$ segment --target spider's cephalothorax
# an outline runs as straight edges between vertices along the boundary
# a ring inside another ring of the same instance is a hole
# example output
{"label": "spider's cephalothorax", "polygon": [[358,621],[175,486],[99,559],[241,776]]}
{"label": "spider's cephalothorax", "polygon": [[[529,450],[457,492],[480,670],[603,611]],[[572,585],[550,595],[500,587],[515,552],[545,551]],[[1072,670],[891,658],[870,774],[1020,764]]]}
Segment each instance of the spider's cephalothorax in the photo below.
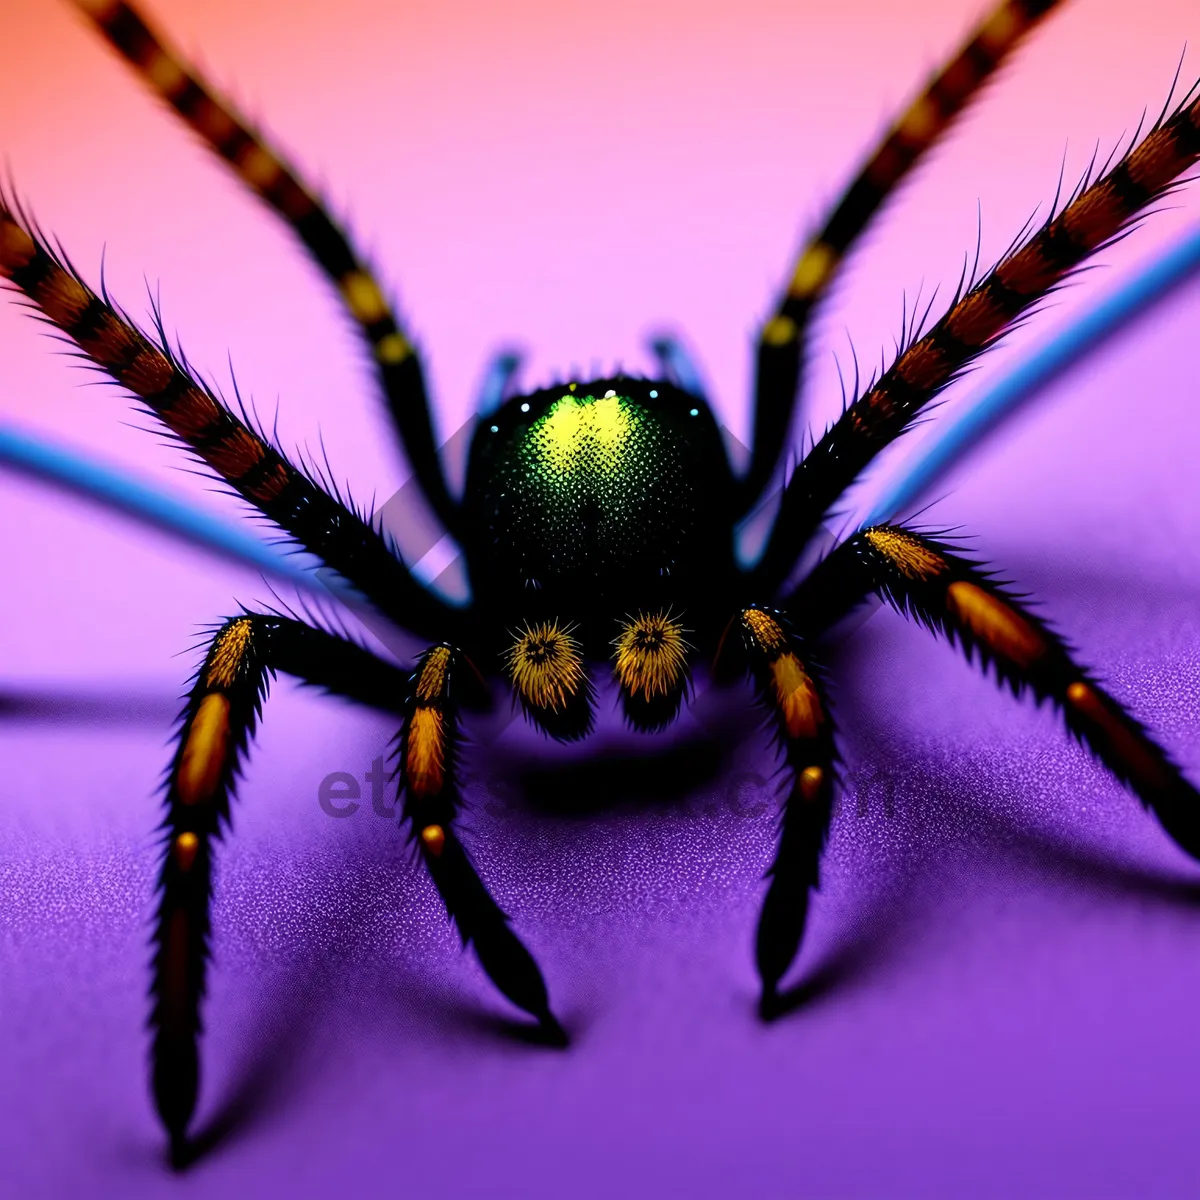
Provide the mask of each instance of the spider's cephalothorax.
{"label": "spider's cephalothorax", "polygon": [[471,449],[464,501],[465,546],[473,591],[486,596],[501,629],[524,622],[571,618],[589,659],[608,659],[619,622],[638,610],[686,609],[693,623],[728,610],[733,571],[732,480],[717,426],[705,402],[665,381],[617,377],[587,382],[571,382],[512,399],[477,426]]}
{"label": "spider's cephalothorax", "polygon": [[576,380],[505,401],[481,419],[472,442],[464,496],[452,494],[436,447],[420,358],[359,252],[297,172],[122,0],[76,0],[117,50],[295,234],[336,288],[371,352],[393,424],[433,511],[466,552],[473,600],[458,608],[417,581],[369,514],[354,512],[202,383],[159,337],[146,336],[48,247],[15,203],[0,195],[0,275],[246,501],[390,618],[430,644],[408,672],[336,634],[276,613],[240,612],[215,630],[184,709],[170,770],[153,983],[153,1090],[175,1152],[183,1153],[197,1096],[201,997],[205,987],[212,857],[271,672],[280,671],[401,717],[398,752],[405,811],[423,862],[459,929],[500,991],[561,1040],[541,972],[478,875],[456,830],[459,711],[498,680],[546,733],[568,740],[588,732],[597,671],[614,676],[628,721],[644,731],[669,725],[686,701],[691,663],[712,649],[717,677],[748,673],[777,733],[789,783],[755,947],[765,1017],[779,1012],[778,987],[800,946],[834,798],[836,749],[824,685],[809,647],[871,592],[994,666],[1000,680],[1054,703],[1072,733],[1137,794],[1183,848],[1200,858],[1200,796],[1139,724],[1074,661],[1062,641],[979,566],[905,525],[878,525],[853,533],[796,584],[790,583],[826,511],[939,394],[1095,252],[1110,243],[1200,160],[1200,102],[1193,91],[983,275],[963,282],[945,312],[926,328],[909,330],[893,361],[845,410],[789,475],[758,561],[743,567],[733,553],[733,531],[778,473],[798,400],[809,318],[881,202],[1054,0],[1004,0],[900,117],[803,251],[758,341],[750,464],[740,475],[729,468],[713,418],[671,343],[657,344],[663,379]]}

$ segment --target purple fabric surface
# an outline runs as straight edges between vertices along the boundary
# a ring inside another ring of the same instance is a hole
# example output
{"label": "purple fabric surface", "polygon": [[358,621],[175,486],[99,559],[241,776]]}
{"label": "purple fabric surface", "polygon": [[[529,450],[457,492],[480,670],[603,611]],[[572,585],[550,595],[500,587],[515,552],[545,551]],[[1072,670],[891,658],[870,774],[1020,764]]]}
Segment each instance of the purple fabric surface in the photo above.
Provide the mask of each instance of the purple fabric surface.
{"label": "purple fabric surface", "polygon": [[[153,794],[188,659],[170,659],[196,623],[263,593],[255,578],[26,485],[0,478],[7,562],[0,716],[0,1193],[16,1196],[404,1195],[439,1196],[1194,1196],[1199,1190],[1200,871],[1064,733],[1056,717],[1003,694],[949,650],[886,611],[830,652],[849,780],[797,972],[806,1003],[770,1028],[756,1021],[752,934],[772,837],[772,752],[739,693],[709,698],[666,739],[659,764],[611,718],[590,748],[551,748],[517,724],[471,757],[469,839],[481,871],[544,966],[556,1008],[575,1041],[565,1053],[533,1045],[458,943],[394,824],[364,806],[343,820],[322,813],[316,790],[330,771],[364,775],[394,733],[387,722],[279,682],[271,696],[220,866],[199,1127],[210,1149],[185,1177],[167,1171],[145,1083],[148,939],[159,805]],[[1200,516],[1195,338],[1200,302],[1195,286],[1067,381],[957,479],[928,519],[978,533],[978,550],[1034,595],[1081,654],[1200,780]],[[724,412],[741,414],[742,345],[737,366],[722,366]],[[337,435],[369,441],[365,419],[349,415]],[[455,360],[448,338],[434,360]]]}

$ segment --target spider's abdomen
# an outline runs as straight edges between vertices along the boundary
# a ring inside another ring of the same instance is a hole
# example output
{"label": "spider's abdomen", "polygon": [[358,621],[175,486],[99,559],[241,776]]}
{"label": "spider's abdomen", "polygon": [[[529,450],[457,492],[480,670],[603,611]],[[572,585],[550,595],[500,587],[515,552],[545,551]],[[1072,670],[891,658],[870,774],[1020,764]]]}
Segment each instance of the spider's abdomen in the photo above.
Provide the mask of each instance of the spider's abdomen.
{"label": "spider's abdomen", "polygon": [[478,428],[471,448],[466,500],[472,543],[468,550],[473,587],[484,601],[520,616],[613,617],[661,603],[690,604],[700,578],[724,578],[731,558],[727,495],[728,474],[717,428],[705,403],[667,383],[621,378],[569,384],[513,399]]}

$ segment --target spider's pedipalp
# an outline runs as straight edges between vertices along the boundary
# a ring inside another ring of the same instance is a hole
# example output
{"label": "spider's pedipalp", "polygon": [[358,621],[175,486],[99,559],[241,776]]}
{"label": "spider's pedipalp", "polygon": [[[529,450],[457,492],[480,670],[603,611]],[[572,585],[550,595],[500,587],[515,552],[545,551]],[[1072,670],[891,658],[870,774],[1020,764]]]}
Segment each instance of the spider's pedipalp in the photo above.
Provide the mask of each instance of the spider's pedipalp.
{"label": "spider's pedipalp", "polygon": [[514,637],[505,657],[506,670],[515,692],[528,718],[550,736],[563,741],[571,741],[584,737],[591,731],[593,719],[593,689],[584,658],[582,645],[575,635],[575,627],[556,618],[525,625]]}
{"label": "spider's pedipalp", "polygon": [[897,610],[961,646],[969,658],[975,655],[1016,693],[1030,689],[1039,700],[1050,699],[1061,712],[1070,731],[1153,811],[1169,834],[1187,852],[1200,860],[1200,794],[1182,775],[1166,753],[1149,737],[1142,725],[1073,660],[1066,644],[987,571],[956,554],[945,544],[901,526],[876,526],[859,532],[836,549],[788,599],[795,612],[820,614],[815,631],[871,592],[876,592]]}
{"label": "spider's pedipalp", "polygon": [[632,727],[644,732],[653,732],[666,728],[676,719],[685,696],[689,680],[687,656],[691,648],[685,637],[687,631],[668,609],[641,613],[623,620],[619,635],[614,640],[614,675],[619,683],[625,717]]}
{"label": "spider's pedipalp", "polygon": [[828,430],[794,472],[784,490],[776,519],[754,576],[756,585],[768,591],[782,584],[825,513],[884,447],[908,429],[926,406],[1077,270],[1091,255],[1125,235],[1150,205],[1177,186],[1180,177],[1200,159],[1200,101],[1193,88],[1170,116],[1154,127],[1107,172],[1084,188],[1028,238],[1015,244],[986,276],[960,296],[930,330],[907,347]]}
{"label": "spider's pedipalp", "polygon": [[760,332],[757,354],[756,383],[751,463],[745,477],[738,482],[738,511],[743,514],[751,508],[774,473],[786,446],[802,381],[804,347],[813,311],[830,289],[843,260],[881,206],[1035,24],[1055,7],[1059,0],[1003,0],[973,32],[967,42],[902,113],[844,193],[818,233],[809,239],[794,264],[788,285]]}
{"label": "spider's pedipalp", "polygon": [[296,171],[236,109],[209,85],[198,70],[146,24],[138,12],[123,0],[75,0],[110,43],[145,81],[275,214],[288,225],[336,289],[344,307],[370,351],[391,416],[417,480],[435,513],[452,533],[458,528],[458,505],[448,490],[435,438],[422,367],[414,344],[401,325],[368,263],[311,188],[298,175]]}

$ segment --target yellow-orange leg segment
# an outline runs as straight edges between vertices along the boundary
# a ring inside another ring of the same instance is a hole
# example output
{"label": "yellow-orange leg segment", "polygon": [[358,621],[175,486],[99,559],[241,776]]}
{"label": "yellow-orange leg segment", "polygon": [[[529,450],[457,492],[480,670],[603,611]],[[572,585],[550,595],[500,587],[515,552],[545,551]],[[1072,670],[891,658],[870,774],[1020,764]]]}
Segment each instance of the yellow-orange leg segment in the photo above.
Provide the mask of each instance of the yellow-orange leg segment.
{"label": "yellow-orange leg segment", "polygon": [[229,818],[229,800],[239,759],[252,732],[266,684],[266,675],[254,620],[245,616],[228,621],[214,638],[185,709],[178,745],[167,786],[167,846],[162,868],[152,991],[152,1088],[159,1115],[169,1134],[177,1161],[183,1153],[183,1140],[196,1103],[199,1074],[200,1003],[204,992],[210,927],[211,861],[212,842]]}
{"label": "yellow-orange leg segment", "polygon": [[199,71],[145,23],[139,13],[123,0],[75,0],[113,46],[145,81],[241,180],[290,227],[333,284],[371,352],[386,400],[414,471],[439,518],[453,528],[458,510],[446,487],[433,431],[421,365],[412,343],[398,321],[368,263],[297,172],[234,107],[208,84]]}
{"label": "yellow-orange leg segment", "polygon": [[424,863],[462,937],[463,945],[473,944],[478,959],[497,988],[515,1005],[537,1018],[548,1040],[563,1045],[567,1038],[550,1010],[545,982],[536,961],[510,928],[507,917],[484,886],[453,828],[459,801],[456,777],[459,707],[487,687],[470,661],[457,649],[444,643],[425,651],[409,681],[404,725],[399,740],[399,775],[404,798],[404,811]]}
{"label": "yellow-orange leg segment", "polygon": [[792,781],[784,803],[777,853],[768,874],[770,882],[760,917],[756,943],[756,961],[763,987],[761,1009],[764,1018],[776,1015],[779,982],[797,954],[806,924],[810,890],[819,887],[819,863],[832,813],[836,753],[832,725],[820,683],[786,617],[781,612],[755,606],[743,610],[727,630],[718,653],[717,671],[725,674],[739,658],[750,671],[762,703],[772,715]]}
{"label": "yellow-orange leg segment", "polygon": [[829,289],[845,256],[883,203],[1029,31],[1057,4],[1058,0],[1003,0],[980,24],[956,54],[897,119],[842,196],[818,232],[811,237],[796,260],[784,294],[759,334],[756,407],[751,467],[743,486],[745,505],[751,505],[770,478],[785,445],[800,382],[805,335],[812,311]]}
{"label": "yellow-orange leg segment", "polygon": [[902,612],[960,645],[968,656],[994,666],[999,679],[1018,693],[1028,688],[1040,700],[1049,698],[1062,713],[1071,732],[1151,809],[1171,836],[1191,855],[1200,859],[1200,796],[1144,728],[1077,663],[1059,638],[978,565],[955,554],[948,546],[899,526],[878,526],[861,531],[829,555],[789,600],[794,612],[812,615],[814,633],[835,620],[873,590]]}
{"label": "yellow-orange leg segment", "polygon": [[166,789],[166,842],[161,874],[152,986],[152,1088],[157,1109],[168,1134],[177,1163],[185,1159],[185,1136],[196,1104],[199,1076],[198,1049],[209,940],[212,844],[227,824],[236,775],[257,718],[270,670],[282,670],[310,683],[392,713],[402,710],[405,674],[351,642],[293,620],[272,616],[243,615],[226,621],[213,638],[186,705]]}

